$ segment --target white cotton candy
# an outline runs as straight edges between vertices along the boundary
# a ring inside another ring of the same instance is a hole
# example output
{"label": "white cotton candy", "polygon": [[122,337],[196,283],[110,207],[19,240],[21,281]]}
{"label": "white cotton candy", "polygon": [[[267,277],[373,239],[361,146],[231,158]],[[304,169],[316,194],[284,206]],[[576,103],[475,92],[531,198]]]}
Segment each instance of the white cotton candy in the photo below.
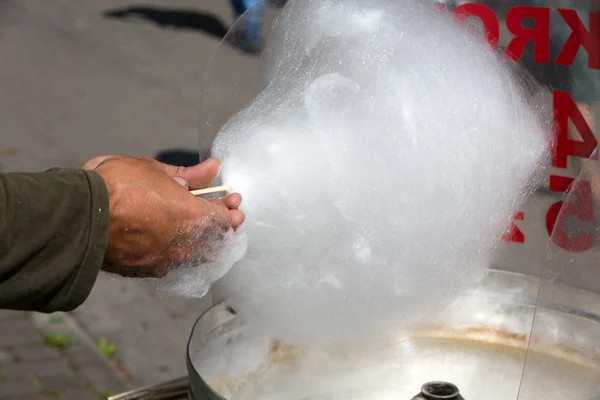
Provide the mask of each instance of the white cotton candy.
{"label": "white cotton candy", "polygon": [[426,0],[297,0],[289,4],[277,21],[266,57],[265,88],[255,100],[225,125],[214,142],[214,155],[222,160],[222,183],[244,195],[243,210],[247,216],[243,232],[237,234],[234,242],[247,240],[247,253],[218,284],[243,318],[281,339],[317,345],[351,344],[392,334],[401,326],[437,319],[447,304],[481,280],[512,214],[518,209],[545,157],[547,125],[511,72],[483,39],[469,32]]}
{"label": "white cotton candy", "polygon": [[151,281],[159,292],[190,297],[202,297],[207,294],[213,284],[217,281],[238,261],[243,257],[246,251],[247,241],[245,235],[234,235],[231,231],[223,236],[221,231],[215,233],[213,227],[205,227],[206,223],[200,223],[197,232],[192,233],[187,240],[193,243],[196,249],[189,257],[170,266],[168,274],[162,278]]}

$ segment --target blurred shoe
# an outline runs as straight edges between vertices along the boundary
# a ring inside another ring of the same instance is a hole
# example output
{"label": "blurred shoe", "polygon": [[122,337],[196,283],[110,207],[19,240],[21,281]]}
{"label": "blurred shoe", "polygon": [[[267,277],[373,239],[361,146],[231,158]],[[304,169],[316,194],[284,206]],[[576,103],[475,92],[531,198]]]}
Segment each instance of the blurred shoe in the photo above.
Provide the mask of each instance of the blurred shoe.
{"label": "blurred shoe", "polygon": [[229,41],[231,45],[249,54],[258,54],[262,52],[266,43],[260,32],[260,27],[242,27],[235,28]]}
{"label": "blurred shoe", "polygon": [[269,3],[277,7],[281,7],[280,8],[284,7],[287,2],[287,0],[269,0]]}

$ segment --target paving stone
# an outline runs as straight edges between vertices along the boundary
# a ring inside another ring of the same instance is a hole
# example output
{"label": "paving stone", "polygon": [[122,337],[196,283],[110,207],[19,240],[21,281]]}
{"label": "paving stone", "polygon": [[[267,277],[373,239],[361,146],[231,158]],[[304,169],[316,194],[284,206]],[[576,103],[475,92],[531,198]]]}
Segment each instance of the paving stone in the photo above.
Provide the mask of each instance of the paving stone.
{"label": "paving stone", "polygon": [[99,400],[99,396],[93,394],[86,390],[75,390],[69,389],[71,390],[61,390],[60,392],[61,396],[61,400]]}
{"label": "paving stone", "polygon": [[37,333],[37,331],[31,329],[31,323],[30,319],[26,318],[10,318],[3,321],[0,325],[0,333],[13,332],[18,332],[31,331]]}
{"label": "paving stone", "polygon": [[77,344],[70,347],[66,350],[64,354],[71,362],[77,366],[81,366],[90,365],[106,368],[107,363],[98,352],[82,344]]}
{"label": "paving stone", "polygon": [[4,349],[0,349],[0,365],[11,363],[14,361],[14,357],[10,351]]}
{"label": "paving stone", "polygon": [[30,394],[27,394],[23,395],[12,396],[9,400],[50,400],[48,397],[42,394],[36,394],[32,395]]}
{"label": "paving stone", "polygon": [[99,392],[103,392],[109,390],[117,392],[123,388],[123,384],[110,369],[93,366],[85,366],[77,370],[78,374],[83,377],[89,382],[91,386]]}
{"label": "paving stone", "polygon": [[39,379],[40,377],[55,376],[59,373],[68,375],[70,373],[70,369],[67,363],[63,360],[53,360],[51,361],[21,362],[17,362],[3,366],[3,370],[4,374],[8,380],[19,379],[30,377],[35,377]]}
{"label": "paving stone", "polygon": [[[98,400],[102,392],[111,391],[117,393],[129,389],[118,376],[117,372],[94,347],[89,339],[83,339],[76,332],[67,330],[66,334],[73,336],[74,344],[65,350],[58,350],[43,344],[43,334],[38,331],[35,318],[23,318],[15,313],[9,318],[0,312],[6,323],[0,327],[0,400],[41,399],[48,400],[58,398],[64,400]],[[46,395],[36,393],[41,389]],[[66,329],[70,324],[64,324]],[[41,331],[46,332],[43,326]]]}
{"label": "paving stone", "polygon": [[59,351],[48,346],[43,345],[39,346],[33,346],[14,348],[13,351],[14,353],[21,362],[33,361],[56,360],[60,360],[61,358]]}
{"label": "paving stone", "polygon": [[36,395],[36,391],[34,387],[29,382],[25,381],[7,381],[9,382],[0,381],[0,399],[13,399],[19,396],[29,396],[29,399],[34,399]]}
{"label": "paving stone", "polygon": [[19,311],[3,310],[1,311],[0,312],[0,326],[5,323],[7,323],[11,321],[22,319],[27,319],[29,315],[25,312]]}
{"label": "paving stone", "polygon": [[26,319],[24,320],[16,320],[4,325],[0,326],[0,347],[8,347],[23,346],[42,343],[43,339],[40,333],[32,327],[31,321]]}
{"label": "paving stone", "polygon": [[85,383],[80,379],[74,375],[67,373],[63,371],[57,371],[56,375],[40,376],[36,378],[40,384],[41,388],[45,391],[60,391],[69,389],[74,390],[85,390]]}

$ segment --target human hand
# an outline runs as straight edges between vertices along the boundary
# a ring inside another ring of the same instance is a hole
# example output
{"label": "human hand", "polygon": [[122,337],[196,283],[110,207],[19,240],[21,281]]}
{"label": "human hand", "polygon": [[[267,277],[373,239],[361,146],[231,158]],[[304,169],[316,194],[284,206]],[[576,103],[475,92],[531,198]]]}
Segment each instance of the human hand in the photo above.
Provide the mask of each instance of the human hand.
{"label": "human hand", "polygon": [[221,163],[215,159],[210,159],[196,166],[184,168],[167,165],[149,158],[137,158],[122,156],[105,156],[92,159],[82,165],[82,169],[96,171],[104,180],[108,189],[110,202],[110,220],[108,245],[102,269],[128,277],[164,277],[170,269],[191,262],[208,262],[226,234],[243,223],[245,216],[238,208],[242,200],[240,194],[230,194],[220,199],[207,200],[190,195],[189,190],[205,188],[217,177]]}

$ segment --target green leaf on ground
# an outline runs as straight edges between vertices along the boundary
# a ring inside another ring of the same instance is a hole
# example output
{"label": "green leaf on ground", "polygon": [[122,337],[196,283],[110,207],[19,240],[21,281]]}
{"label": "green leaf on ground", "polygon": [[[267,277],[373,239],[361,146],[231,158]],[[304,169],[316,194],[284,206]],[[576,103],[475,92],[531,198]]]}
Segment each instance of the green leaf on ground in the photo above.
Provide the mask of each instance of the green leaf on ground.
{"label": "green leaf on ground", "polygon": [[117,351],[117,345],[108,341],[107,339],[101,338],[97,345],[97,349],[108,358],[110,359],[114,357],[114,356]]}
{"label": "green leaf on ground", "polygon": [[102,400],[106,400],[110,397],[116,395],[116,393],[110,390],[106,390],[101,393],[101,398]]}
{"label": "green leaf on ground", "polygon": [[57,334],[44,335],[44,344],[55,348],[63,350],[67,348],[71,345],[71,339],[65,335]]}

